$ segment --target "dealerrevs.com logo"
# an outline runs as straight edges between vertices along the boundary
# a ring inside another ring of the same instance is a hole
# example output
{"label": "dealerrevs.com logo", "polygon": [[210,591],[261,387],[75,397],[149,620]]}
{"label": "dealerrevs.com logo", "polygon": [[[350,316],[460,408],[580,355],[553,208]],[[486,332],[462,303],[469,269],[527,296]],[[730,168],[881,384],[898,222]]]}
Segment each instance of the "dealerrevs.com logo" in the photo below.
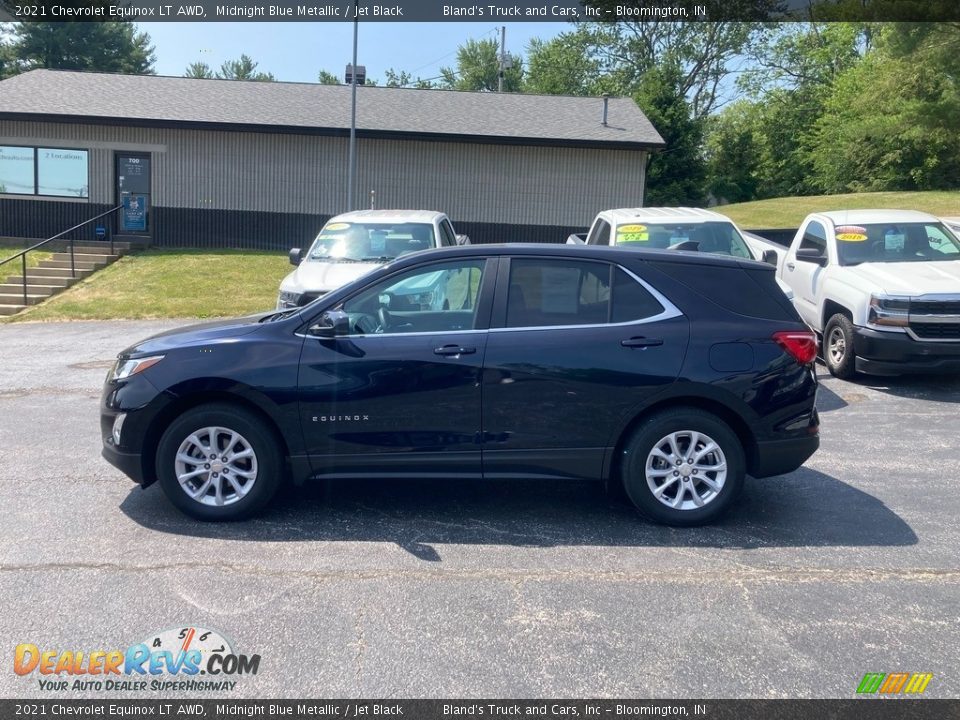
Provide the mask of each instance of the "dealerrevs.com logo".
{"label": "dealerrevs.com logo", "polygon": [[65,691],[230,691],[236,687],[239,676],[257,675],[261,658],[259,654],[238,654],[233,650],[232,643],[217,631],[189,626],[156,633],[124,650],[89,649],[85,650],[63,650],[44,648],[32,643],[21,643],[14,649],[13,670],[20,677],[35,677],[41,690],[54,692]]}

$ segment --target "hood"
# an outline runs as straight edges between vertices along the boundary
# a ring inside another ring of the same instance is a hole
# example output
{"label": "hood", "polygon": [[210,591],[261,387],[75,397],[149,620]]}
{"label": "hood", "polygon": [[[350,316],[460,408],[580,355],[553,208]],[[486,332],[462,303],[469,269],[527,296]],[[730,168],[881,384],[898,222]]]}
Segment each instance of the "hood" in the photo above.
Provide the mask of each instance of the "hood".
{"label": "hood", "polygon": [[889,295],[914,296],[933,294],[960,294],[960,260],[942,261],[866,263],[845,268],[852,276],[860,278],[874,285],[883,292]]}
{"label": "hood", "polygon": [[274,313],[270,312],[237,318],[201,323],[163,332],[141,341],[124,350],[121,354],[126,356],[133,355],[146,355],[164,352],[189,345],[199,345],[236,338],[256,331],[265,326],[258,322],[261,318]]}
{"label": "hood", "polygon": [[296,270],[288,275],[281,284],[281,290],[292,292],[329,292],[337,289],[382,266],[385,263],[369,262],[370,263],[310,261],[305,260]]}

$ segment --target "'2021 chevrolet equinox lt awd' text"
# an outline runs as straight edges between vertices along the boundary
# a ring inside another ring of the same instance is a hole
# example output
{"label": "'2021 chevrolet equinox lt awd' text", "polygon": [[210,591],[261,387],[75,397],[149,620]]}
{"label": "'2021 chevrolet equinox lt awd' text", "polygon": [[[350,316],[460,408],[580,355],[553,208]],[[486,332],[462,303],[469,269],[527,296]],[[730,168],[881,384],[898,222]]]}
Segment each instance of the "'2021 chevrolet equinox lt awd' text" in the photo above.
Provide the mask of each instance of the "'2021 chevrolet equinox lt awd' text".
{"label": "'2021 chevrolet equinox lt awd' text", "polygon": [[100,410],[104,457],[144,487],[156,481],[180,510],[202,520],[235,520],[261,511],[286,477],[297,483],[316,478],[571,478],[620,482],[634,505],[653,521],[692,526],[715,519],[732,505],[747,475],[764,477],[793,471],[815,452],[819,444],[815,372],[816,340],[776,284],[773,267],[750,260],[684,252],[544,245],[476,245],[421,252],[397,260],[305,306],[285,311],[194,326],[154,336],[122,352],[106,381]]}

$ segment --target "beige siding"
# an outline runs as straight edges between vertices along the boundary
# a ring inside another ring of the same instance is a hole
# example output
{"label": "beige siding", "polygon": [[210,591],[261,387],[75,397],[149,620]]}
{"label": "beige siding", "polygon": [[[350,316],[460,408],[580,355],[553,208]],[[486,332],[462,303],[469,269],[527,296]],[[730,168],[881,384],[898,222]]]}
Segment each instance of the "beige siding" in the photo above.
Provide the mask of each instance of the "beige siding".
{"label": "beige siding", "polygon": [[[376,206],[438,209],[461,221],[535,225],[579,226],[588,224],[596,212],[604,208],[642,205],[646,153],[635,151],[491,145],[464,143],[359,139],[357,143],[358,174],[356,206],[367,207],[371,188],[376,191]],[[47,144],[90,149],[90,202],[113,203],[113,155],[116,150],[144,151],[153,153],[153,204],[168,207],[278,212],[330,215],[346,209],[348,139],[333,137],[0,121],[0,144]]]}

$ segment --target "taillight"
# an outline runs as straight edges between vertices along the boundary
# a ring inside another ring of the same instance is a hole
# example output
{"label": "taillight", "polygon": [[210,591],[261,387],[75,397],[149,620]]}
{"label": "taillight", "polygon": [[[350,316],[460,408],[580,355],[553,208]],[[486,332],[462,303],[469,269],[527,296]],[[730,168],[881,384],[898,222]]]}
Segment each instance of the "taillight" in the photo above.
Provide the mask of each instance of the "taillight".
{"label": "taillight", "polygon": [[811,331],[781,331],[773,334],[772,338],[800,364],[810,364],[816,359],[818,347],[816,334]]}

